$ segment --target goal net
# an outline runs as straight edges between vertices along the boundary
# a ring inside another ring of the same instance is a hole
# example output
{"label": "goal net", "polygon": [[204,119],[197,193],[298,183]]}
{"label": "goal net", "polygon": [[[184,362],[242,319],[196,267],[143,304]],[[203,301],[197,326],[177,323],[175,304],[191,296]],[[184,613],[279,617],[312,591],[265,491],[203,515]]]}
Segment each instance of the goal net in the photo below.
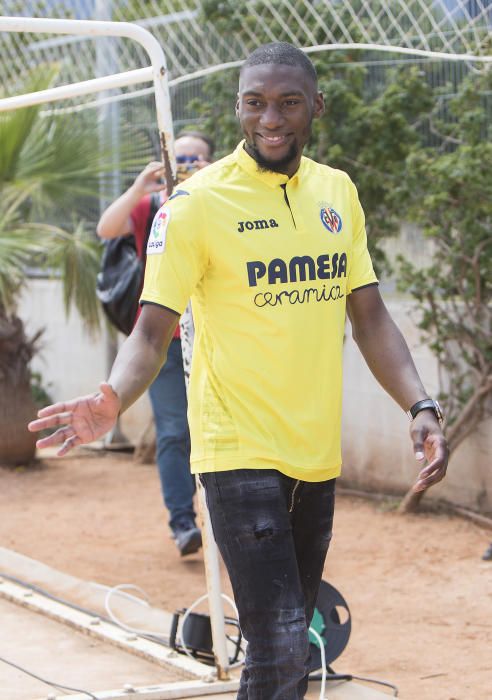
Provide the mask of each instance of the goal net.
{"label": "goal net", "polygon": [[[170,79],[172,107],[175,131],[201,120],[196,105],[211,96],[204,93],[205,73],[238,64],[255,47],[269,41],[286,40],[310,52],[330,52],[332,57],[341,61],[340,71],[349,70],[355,63],[367,66],[365,79],[371,91],[376,90],[389,79],[391,68],[402,62],[425,62],[429,82],[435,86],[449,85],[451,94],[467,72],[486,70],[491,59],[492,0],[124,0],[49,0],[3,0],[3,14],[31,17],[69,17],[80,19],[128,21],[141,25],[155,36],[164,49]],[[0,32],[0,90],[5,94],[22,92],[21,84],[31,69],[48,64],[57,64],[56,84],[62,85],[147,66],[148,58],[141,46],[125,38],[21,34]],[[111,143],[118,137],[122,142],[128,137],[120,135],[121,124],[135,124],[149,146],[137,154],[145,163],[159,152],[152,87],[132,87],[109,90],[104,95],[80,97],[46,106],[47,111],[93,109],[99,121],[107,124]],[[136,165],[132,172],[115,174],[109,186],[109,198],[122,189],[141,167]]]}
{"label": "goal net", "polygon": [[[128,0],[124,2],[93,0],[55,0],[48,5],[40,0],[4,0],[2,4],[3,14],[37,17],[65,17],[136,22],[151,31],[164,48],[171,78],[189,75],[204,68],[239,60],[258,45],[269,41],[286,40],[300,47],[359,44],[443,53],[452,56],[486,56],[490,54],[490,41],[492,22],[492,0]],[[88,38],[3,34],[0,39],[1,81],[7,90],[29,68],[39,63],[58,61],[62,66],[60,81],[68,83],[83,80],[106,61],[117,64],[118,70],[126,70],[147,65],[147,60],[143,50],[125,39],[107,41],[104,57],[98,49],[98,42]]]}

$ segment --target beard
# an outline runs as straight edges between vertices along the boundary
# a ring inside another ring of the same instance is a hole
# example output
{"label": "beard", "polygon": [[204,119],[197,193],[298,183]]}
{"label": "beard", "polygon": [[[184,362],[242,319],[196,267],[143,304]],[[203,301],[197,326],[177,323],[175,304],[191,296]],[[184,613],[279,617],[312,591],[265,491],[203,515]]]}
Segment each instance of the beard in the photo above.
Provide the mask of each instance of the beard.
{"label": "beard", "polygon": [[266,158],[262,155],[257,147],[253,144],[246,142],[246,150],[251,157],[256,161],[259,170],[265,172],[271,172],[285,174],[286,170],[293,160],[295,160],[298,155],[298,146],[295,140],[291,145],[286,155],[279,159],[274,160]]}

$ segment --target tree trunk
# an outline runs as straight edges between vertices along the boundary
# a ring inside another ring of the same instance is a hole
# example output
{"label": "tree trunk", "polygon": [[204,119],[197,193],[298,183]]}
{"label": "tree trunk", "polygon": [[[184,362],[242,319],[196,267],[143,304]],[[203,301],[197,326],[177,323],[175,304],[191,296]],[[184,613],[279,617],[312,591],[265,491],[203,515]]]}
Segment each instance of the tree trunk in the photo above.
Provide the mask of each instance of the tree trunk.
{"label": "tree trunk", "polygon": [[7,466],[27,465],[34,460],[36,435],[28,432],[26,424],[36,416],[36,406],[30,389],[30,361],[35,348],[36,338],[28,340],[25,334],[22,321],[17,316],[9,316],[0,308],[0,465]]}
{"label": "tree trunk", "polygon": [[407,491],[398,508],[398,512],[403,513],[413,513],[417,511],[419,507],[420,502],[424,495],[426,491],[415,492],[411,489]]}
{"label": "tree trunk", "polygon": [[36,449],[35,445],[37,436],[27,430],[27,423],[36,417],[37,408],[33,400],[29,383],[21,385],[8,382],[2,382],[3,386],[0,396],[0,466],[11,466],[28,465],[33,462]]}

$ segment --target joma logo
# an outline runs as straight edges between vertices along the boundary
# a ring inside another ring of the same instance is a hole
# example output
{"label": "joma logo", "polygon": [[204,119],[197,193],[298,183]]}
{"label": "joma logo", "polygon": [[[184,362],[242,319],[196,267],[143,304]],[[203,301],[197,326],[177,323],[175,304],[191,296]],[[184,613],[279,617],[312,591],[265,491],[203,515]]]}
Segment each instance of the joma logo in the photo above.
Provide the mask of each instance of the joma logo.
{"label": "joma logo", "polygon": [[278,224],[275,219],[259,219],[261,220],[245,221],[239,221],[237,230],[240,234],[246,230],[250,231],[253,230],[266,229],[278,227]]}

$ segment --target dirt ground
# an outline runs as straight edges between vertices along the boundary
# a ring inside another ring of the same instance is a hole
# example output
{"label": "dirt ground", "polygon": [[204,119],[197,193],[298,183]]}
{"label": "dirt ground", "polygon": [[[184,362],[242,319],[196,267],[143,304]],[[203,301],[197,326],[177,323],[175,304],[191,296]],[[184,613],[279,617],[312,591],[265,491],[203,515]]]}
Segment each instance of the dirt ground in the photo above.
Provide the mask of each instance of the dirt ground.
{"label": "dirt ground", "polygon": [[[346,599],[352,615],[352,634],[344,653],[332,664],[335,670],[389,681],[397,685],[404,700],[491,700],[492,688],[492,563],[480,561],[492,533],[464,520],[446,515],[424,514],[403,517],[391,510],[391,503],[380,504],[338,494],[334,538],[323,577],[337,588]],[[0,470],[0,544],[81,579],[112,585],[131,582],[146,590],[151,604],[169,611],[188,606],[205,591],[204,567],[201,553],[181,559],[169,535],[155,467],[134,464],[130,455],[82,450],[72,457],[46,460],[33,469]]]}

